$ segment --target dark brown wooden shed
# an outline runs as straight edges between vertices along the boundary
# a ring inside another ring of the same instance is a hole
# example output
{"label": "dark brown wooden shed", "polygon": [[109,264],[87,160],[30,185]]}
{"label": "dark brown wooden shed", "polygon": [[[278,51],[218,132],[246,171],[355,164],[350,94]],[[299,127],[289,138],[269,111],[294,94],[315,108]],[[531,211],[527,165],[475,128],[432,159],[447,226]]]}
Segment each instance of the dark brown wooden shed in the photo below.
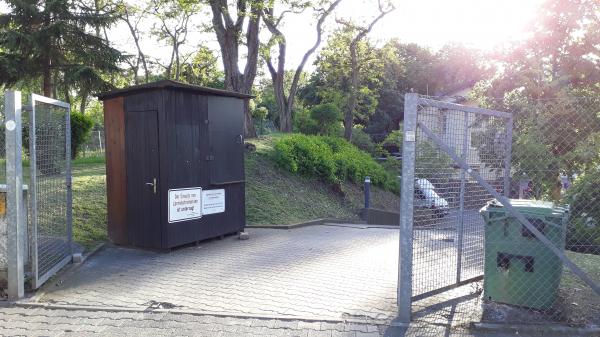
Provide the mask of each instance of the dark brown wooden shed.
{"label": "dark brown wooden shed", "polygon": [[250,96],[233,92],[196,86],[166,80],[103,93],[99,97],[104,103],[106,150],[108,227],[108,237],[116,244],[153,248],[166,249],[243,230],[245,225],[244,143],[243,139],[244,103]]}

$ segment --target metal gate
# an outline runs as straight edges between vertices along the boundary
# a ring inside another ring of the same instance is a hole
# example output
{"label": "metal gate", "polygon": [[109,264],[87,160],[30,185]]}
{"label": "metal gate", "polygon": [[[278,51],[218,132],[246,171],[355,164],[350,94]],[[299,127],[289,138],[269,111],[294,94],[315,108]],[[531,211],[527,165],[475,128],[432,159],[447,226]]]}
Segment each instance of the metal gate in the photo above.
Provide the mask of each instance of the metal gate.
{"label": "metal gate", "polygon": [[[527,233],[530,240],[539,240],[545,249],[598,294],[598,285],[566,256],[563,250],[550,241],[542,232],[545,228],[532,224],[531,220],[515,209],[508,198],[510,194],[510,183],[513,121],[510,113],[472,107],[420,97],[416,94],[407,94],[405,101],[402,181],[401,196],[400,255],[398,290],[399,322],[410,322],[412,302],[437,294],[482,278],[484,270],[484,251],[485,223],[477,211],[492,199],[497,199],[520,224],[520,232]],[[522,296],[535,295],[526,293],[535,291],[532,284],[515,284]],[[548,265],[535,265],[539,268]]]}
{"label": "metal gate", "polygon": [[71,174],[70,105],[66,103],[34,94],[31,94],[31,108],[29,116],[30,202],[32,237],[32,258],[33,288],[38,288],[72,259],[72,215]]}

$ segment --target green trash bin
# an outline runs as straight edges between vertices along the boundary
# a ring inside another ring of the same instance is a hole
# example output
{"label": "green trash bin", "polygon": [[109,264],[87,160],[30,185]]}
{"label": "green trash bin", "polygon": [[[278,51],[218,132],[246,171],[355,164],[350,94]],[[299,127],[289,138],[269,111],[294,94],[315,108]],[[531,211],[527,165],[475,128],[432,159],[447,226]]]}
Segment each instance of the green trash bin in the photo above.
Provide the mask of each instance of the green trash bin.
{"label": "green trash bin", "polygon": [[[485,256],[484,279],[484,298],[497,302],[536,309],[549,309],[555,303],[562,272],[562,263],[559,258],[530,231],[524,226],[497,200],[492,200],[479,211],[485,219]],[[559,207],[549,202],[513,199],[510,204],[519,211],[547,238],[559,249],[564,250],[568,217],[568,207]]]}

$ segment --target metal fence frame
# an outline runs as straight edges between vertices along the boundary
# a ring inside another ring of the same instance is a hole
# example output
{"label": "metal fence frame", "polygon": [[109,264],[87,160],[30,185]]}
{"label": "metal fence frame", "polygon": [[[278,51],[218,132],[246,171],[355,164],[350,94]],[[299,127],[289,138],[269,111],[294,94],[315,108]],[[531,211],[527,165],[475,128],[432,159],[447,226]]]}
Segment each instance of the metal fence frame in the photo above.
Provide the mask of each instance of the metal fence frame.
{"label": "metal fence frame", "polygon": [[[596,283],[547,238],[522,214],[512,206],[509,198],[510,174],[512,145],[512,114],[504,112],[478,108],[437,101],[426,98],[420,98],[418,94],[408,93],[405,98],[403,155],[400,219],[399,262],[397,298],[398,304],[398,323],[403,324],[409,323],[411,319],[411,304],[416,299],[412,296],[413,248],[413,224],[414,216],[413,212],[416,148],[416,134],[418,129],[424,132],[434,143],[437,147],[448,155],[461,168],[462,174],[466,173],[470,176],[490,194],[504,205],[508,212],[513,216],[541,242],[549,249],[576,275],[596,292],[600,295],[600,286]],[[417,118],[419,104],[438,108],[506,118],[510,120],[507,130],[508,145],[508,155],[505,161],[504,194],[499,194],[476,170],[472,170],[466,161],[425,125],[419,122]]]}
{"label": "metal fence frame", "polygon": [[[72,261],[72,222],[71,155],[70,114],[70,104],[39,95],[31,94],[31,108],[29,122],[30,173],[30,199],[32,230],[32,264],[33,280],[32,285],[34,289],[38,288],[59,270]],[[37,188],[37,160],[36,137],[36,102],[40,102],[61,107],[66,109],[65,118],[65,141],[66,183],[67,201],[66,210],[67,240],[69,251],[67,255],[44,274],[40,275],[38,240],[38,211]]]}
{"label": "metal fence frame", "polygon": [[27,225],[23,210],[28,205],[23,205],[23,195],[22,186],[23,182],[22,171],[22,122],[21,93],[17,91],[7,91],[5,94],[5,113],[6,161],[7,193],[6,197],[7,241],[7,265],[8,287],[8,296],[10,300],[16,300],[24,296],[24,247],[21,247],[22,241],[20,239],[27,230]]}

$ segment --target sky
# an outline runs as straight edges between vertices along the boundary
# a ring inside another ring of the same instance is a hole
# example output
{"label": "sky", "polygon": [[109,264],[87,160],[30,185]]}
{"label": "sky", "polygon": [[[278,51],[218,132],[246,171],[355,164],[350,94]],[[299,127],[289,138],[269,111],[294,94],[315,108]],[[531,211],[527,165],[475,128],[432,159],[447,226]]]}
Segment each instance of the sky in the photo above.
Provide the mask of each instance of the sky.
{"label": "sky", "polygon": [[[478,49],[488,50],[511,41],[522,39],[527,36],[527,27],[531,23],[543,0],[392,0],[397,4],[395,10],[379,22],[368,37],[376,43],[381,43],[392,38],[397,38],[403,42],[412,42],[429,47],[435,50],[450,42],[459,42]],[[283,30],[288,40],[288,55],[287,68],[295,68],[308,48],[314,43],[316,36],[310,12],[297,15],[291,15],[286,18]],[[343,0],[333,16],[329,18],[326,27],[327,35],[335,28],[335,18],[350,18],[358,22],[371,20],[377,13],[376,0]],[[193,30],[183,51],[192,52],[200,43],[215,50],[219,49],[213,33],[200,33],[198,28]],[[120,24],[110,30],[109,39],[120,49],[136,53],[125,24]],[[170,54],[170,48],[158,45],[153,38],[144,37],[142,43],[143,51],[153,57],[167,60]],[[209,22],[209,13],[205,11],[194,18],[195,22]],[[313,69],[314,53],[307,65],[307,70]],[[6,5],[0,0],[0,12],[6,12]],[[148,21],[144,26],[147,31],[153,24]]]}
{"label": "sky", "polygon": [[[429,47],[435,50],[450,42],[459,42],[478,49],[488,50],[511,41],[522,39],[527,36],[527,28],[531,23],[543,0],[392,0],[397,4],[395,10],[378,22],[369,37],[378,44],[396,37],[403,42],[412,42]],[[290,15],[285,18],[283,31],[286,35],[288,43],[288,60],[285,68],[295,69],[304,54],[312,45],[316,38],[314,21],[311,17],[312,13],[307,12],[299,15]],[[329,17],[326,27],[326,35],[336,27],[336,18],[350,18],[358,22],[367,22],[378,14],[375,0],[343,0],[333,15]],[[213,34],[205,34],[190,38],[200,40],[210,47],[217,51],[219,49]],[[307,65],[307,70],[313,70],[314,53]]]}
{"label": "sky", "polygon": [[[528,32],[528,28],[544,0],[396,0],[396,10],[384,17],[375,27],[370,35],[371,40],[382,42],[396,37],[403,42],[412,42],[429,47],[435,50],[450,42],[459,42],[478,49],[489,50],[508,42],[525,38]],[[337,11],[336,16],[344,18],[348,17],[364,21],[376,17],[376,0],[344,0]],[[298,17],[294,20],[288,20],[286,30],[292,36],[289,54],[298,60],[314,38],[307,39],[305,19]],[[328,20],[332,23],[336,20]]]}

